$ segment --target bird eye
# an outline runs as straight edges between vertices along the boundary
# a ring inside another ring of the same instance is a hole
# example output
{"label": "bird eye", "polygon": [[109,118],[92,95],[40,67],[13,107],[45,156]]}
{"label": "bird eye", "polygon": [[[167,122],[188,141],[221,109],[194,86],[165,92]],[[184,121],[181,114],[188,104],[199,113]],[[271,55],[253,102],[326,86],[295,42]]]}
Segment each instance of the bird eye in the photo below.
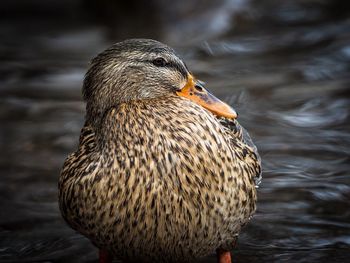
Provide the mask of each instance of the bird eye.
{"label": "bird eye", "polygon": [[152,61],[152,62],[155,66],[160,67],[165,67],[167,63],[166,62],[164,58],[160,57],[157,58]]}

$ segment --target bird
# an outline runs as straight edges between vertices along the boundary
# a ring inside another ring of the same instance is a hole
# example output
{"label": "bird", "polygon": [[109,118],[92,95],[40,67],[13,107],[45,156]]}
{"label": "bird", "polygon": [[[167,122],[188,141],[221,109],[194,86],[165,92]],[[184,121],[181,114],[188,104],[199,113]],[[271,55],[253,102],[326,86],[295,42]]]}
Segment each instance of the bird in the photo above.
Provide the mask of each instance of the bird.
{"label": "bird", "polygon": [[241,230],[250,220],[256,210],[257,188],[261,178],[261,162],[257,149],[246,130],[238,123],[236,110],[216,97],[198,80],[172,48],[158,41],[149,39],[129,39],[114,44],[92,59],[83,82],[82,92],[86,107],[85,122],[81,131],[77,149],[66,158],[60,174],[58,188],[59,205],[62,216],[69,226],[89,239],[99,250],[99,263],[106,263],[116,259],[126,262],[192,262],[216,252],[218,263],[231,263],[231,251]]}

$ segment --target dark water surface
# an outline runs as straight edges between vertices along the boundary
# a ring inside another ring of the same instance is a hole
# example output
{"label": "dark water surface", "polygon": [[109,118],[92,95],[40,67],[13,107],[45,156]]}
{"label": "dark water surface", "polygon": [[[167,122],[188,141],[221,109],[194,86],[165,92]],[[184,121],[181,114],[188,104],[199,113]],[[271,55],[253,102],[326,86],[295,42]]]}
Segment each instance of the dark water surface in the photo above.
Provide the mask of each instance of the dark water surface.
{"label": "dark water surface", "polygon": [[[239,120],[248,129],[257,145],[263,160],[263,181],[259,189],[258,213],[241,234],[238,246],[233,256],[235,262],[350,262],[350,73],[350,8],[346,1],[257,1],[233,0],[201,3],[181,1],[170,4],[164,1],[132,1],[123,5],[107,0],[97,4],[92,1],[8,1],[0,3],[0,150],[0,262],[94,262],[97,258],[97,251],[87,240],[69,228],[62,220],[57,206],[57,182],[61,166],[67,154],[75,149],[84,116],[84,105],[81,99],[81,84],[89,59],[115,41],[130,37],[152,37],[168,43],[178,51],[192,70],[216,95],[230,103],[240,113]],[[213,256],[206,258],[202,262],[216,262]]]}

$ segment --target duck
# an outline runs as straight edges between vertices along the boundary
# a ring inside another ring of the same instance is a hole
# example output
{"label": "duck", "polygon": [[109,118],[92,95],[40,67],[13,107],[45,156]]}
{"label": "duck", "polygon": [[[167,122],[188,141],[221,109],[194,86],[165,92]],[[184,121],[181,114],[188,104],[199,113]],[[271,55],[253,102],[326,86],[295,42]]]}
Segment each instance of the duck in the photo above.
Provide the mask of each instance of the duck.
{"label": "duck", "polygon": [[231,263],[231,253],[241,229],[250,221],[256,209],[257,197],[257,186],[261,178],[261,162],[257,149],[246,130],[238,123],[236,110],[213,95],[204,86],[203,82],[195,78],[181,58],[169,46],[152,39],[128,39],[113,45],[92,59],[84,79],[82,91],[86,107],[85,123],[81,131],[77,150],[69,155],[65,161],[59,178],[58,191],[59,206],[62,216],[69,226],[90,240],[99,250],[99,263],[106,263],[116,259],[126,262],[194,262],[215,252],[219,263]]}

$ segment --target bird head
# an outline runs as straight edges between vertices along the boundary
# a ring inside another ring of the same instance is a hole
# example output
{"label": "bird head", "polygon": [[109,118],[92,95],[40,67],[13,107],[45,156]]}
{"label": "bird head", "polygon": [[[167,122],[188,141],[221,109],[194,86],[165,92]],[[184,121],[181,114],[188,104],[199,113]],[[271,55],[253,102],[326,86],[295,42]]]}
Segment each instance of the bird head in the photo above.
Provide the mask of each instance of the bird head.
{"label": "bird head", "polygon": [[235,111],[225,103],[221,101],[204,88],[203,84],[194,77],[185,64],[176,54],[173,49],[155,40],[143,39],[132,39],[117,43],[101,53],[93,59],[84,80],[83,91],[84,98],[87,103],[87,118],[95,120],[101,118],[104,112],[113,106],[135,100],[144,100],[169,96],[179,96],[190,100],[198,104],[217,115],[233,119],[237,116]]}

